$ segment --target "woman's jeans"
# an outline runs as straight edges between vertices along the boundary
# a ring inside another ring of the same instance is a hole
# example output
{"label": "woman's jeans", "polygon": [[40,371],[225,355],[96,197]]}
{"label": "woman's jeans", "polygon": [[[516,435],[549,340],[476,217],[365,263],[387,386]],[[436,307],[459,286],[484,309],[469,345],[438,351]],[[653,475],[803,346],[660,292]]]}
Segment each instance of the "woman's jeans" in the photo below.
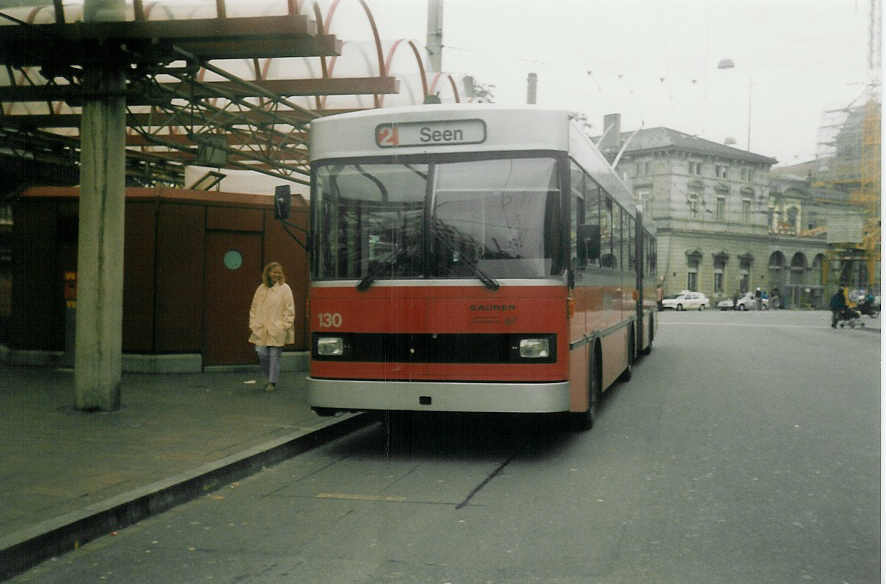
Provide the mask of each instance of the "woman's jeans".
{"label": "woman's jeans", "polygon": [[276,384],[279,378],[280,364],[280,359],[282,352],[282,347],[272,346],[262,346],[256,345],[255,347],[263,373],[270,383]]}

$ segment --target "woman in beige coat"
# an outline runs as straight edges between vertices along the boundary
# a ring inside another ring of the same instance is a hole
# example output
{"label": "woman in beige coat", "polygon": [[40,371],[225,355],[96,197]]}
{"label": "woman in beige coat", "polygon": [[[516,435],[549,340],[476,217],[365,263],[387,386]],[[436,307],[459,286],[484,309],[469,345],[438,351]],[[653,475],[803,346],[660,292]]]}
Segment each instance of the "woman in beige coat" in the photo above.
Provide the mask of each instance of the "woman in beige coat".
{"label": "woman in beige coat", "polygon": [[261,367],[268,381],[265,387],[265,391],[274,391],[279,378],[280,360],[283,346],[294,342],[294,302],[292,292],[285,279],[282,267],[278,262],[270,262],[262,271],[262,281],[255,292],[250,309],[249,318],[249,327],[251,331],[249,342],[255,345]]}

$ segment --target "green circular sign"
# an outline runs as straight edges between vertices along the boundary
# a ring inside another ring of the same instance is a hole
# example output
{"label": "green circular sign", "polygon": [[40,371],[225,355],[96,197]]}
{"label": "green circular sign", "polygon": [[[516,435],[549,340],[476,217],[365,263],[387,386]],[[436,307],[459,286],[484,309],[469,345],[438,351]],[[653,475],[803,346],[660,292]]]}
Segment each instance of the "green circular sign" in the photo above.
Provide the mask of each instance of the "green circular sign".
{"label": "green circular sign", "polygon": [[224,255],[223,261],[226,268],[233,271],[239,269],[242,265],[242,256],[240,252],[236,250],[228,250]]}

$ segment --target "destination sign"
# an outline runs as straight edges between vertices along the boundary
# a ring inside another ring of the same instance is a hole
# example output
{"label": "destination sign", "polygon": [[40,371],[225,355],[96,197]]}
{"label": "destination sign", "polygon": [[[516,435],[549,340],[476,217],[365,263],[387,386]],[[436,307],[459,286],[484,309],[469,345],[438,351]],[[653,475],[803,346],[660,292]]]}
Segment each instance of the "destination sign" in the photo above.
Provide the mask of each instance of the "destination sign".
{"label": "destination sign", "polygon": [[382,148],[387,148],[407,146],[434,146],[468,144],[477,144],[486,141],[486,127],[484,121],[477,119],[463,120],[393,123],[378,125],[375,130],[375,137],[377,145]]}

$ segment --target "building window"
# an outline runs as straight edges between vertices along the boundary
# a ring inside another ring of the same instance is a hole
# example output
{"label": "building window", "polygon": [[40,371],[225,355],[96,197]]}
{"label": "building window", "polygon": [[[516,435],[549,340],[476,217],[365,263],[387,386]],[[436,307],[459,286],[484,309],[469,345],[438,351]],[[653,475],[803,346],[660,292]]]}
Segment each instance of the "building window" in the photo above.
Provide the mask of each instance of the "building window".
{"label": "building window", "polygon": [[799,210],[795,207],[790,207],[787,212],[787,221],[789,233],[795,234],[799,225]]}
{"label": "building window", "polygon": [[688,270],[687,273],[687,290],[694,291],[698,291],[698,272],[700,260],[700,254],[694,252],[687,255]]}
{"label": "building window", "polygon": [[725,221],[725,215],[726,201],[725,197],[718,197],[716,201],[716,209],[715,216],[716,220],[721,221]]}
{"label": "building window", "polygon": [[742,202],[742,222],[746,224],[751,223],[751,201],[745,198]]}
{"label": "building window", "polygon": [[717,178],[727,178],[728,170],[728,166],[724,165],[715,165],[715,174]]}
{"label": "building window", "polygon": [[702,175],[702,165],[700,162],[690,161],[689,164],[689,174],[696,175]]}
{"label": "building window", "polygon": [[727,259],[726,256],[720,255],[714,257],[714,275],[713,286],[714,294],[724,294],[724,277],[725,267]]}
{"label": "building window", "polygon": [[688,197],[689,217],[696,220],[699,216],[699,194],[690,194]]}
{"label": "building window", "polygon": [[739,292],[743,294],[749,291],[750,281],[749,283],[749,278],[752,260],[749,258],[743,258],[740,260],[739,275]]}
{"label": "building window", "polygon": [[648,217],[651,209],[651,190],[647,188],[636,189],[634,194],[635,202],[640,206],[645,217]]}

